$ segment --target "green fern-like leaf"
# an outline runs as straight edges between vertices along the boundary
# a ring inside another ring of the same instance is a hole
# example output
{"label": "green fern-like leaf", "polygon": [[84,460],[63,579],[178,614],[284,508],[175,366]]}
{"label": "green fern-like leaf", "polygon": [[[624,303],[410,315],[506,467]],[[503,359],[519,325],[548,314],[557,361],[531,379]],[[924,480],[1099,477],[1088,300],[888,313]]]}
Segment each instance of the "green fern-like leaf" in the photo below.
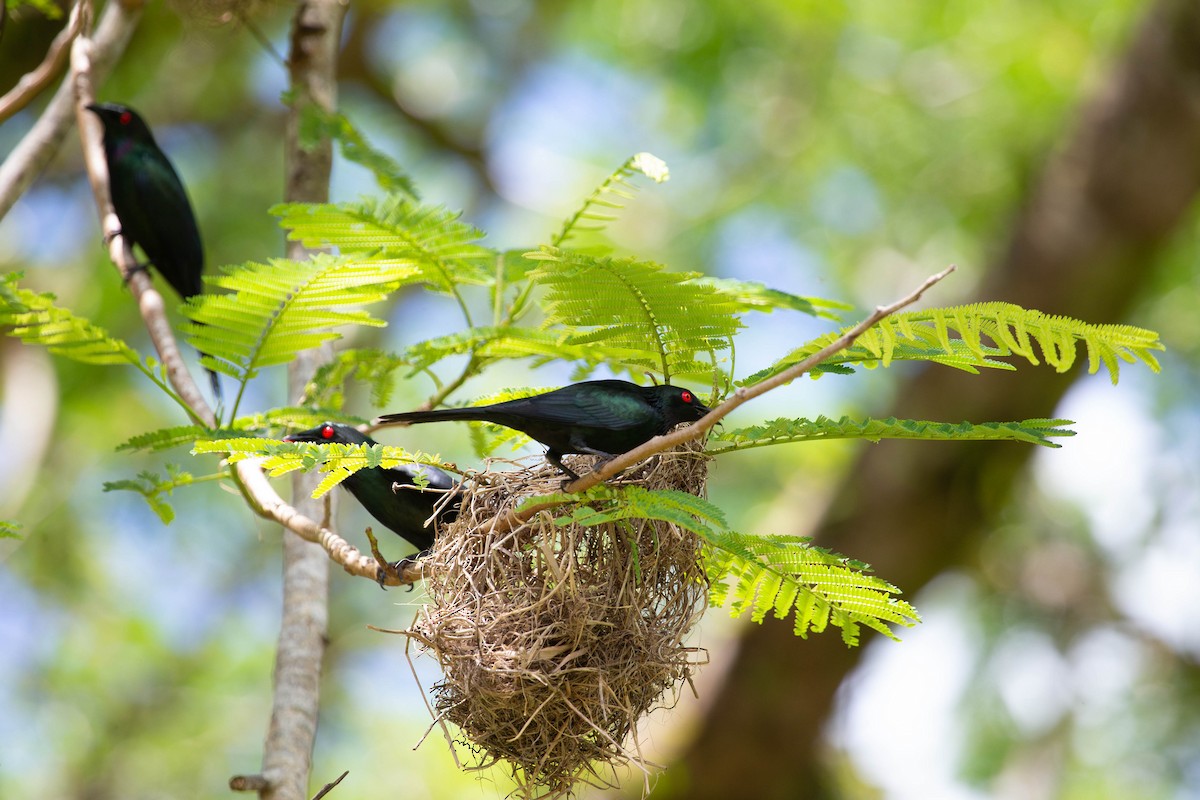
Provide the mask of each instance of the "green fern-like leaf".
{"label": "green fern-like leaf", "polygon": [[406,282],[424,282],[437,291],[453,294],[461,284],[489,285],[494,279],[492,270],[495,253],[474,243],[483,236],[477,229],[458,221],[458,215],[441,208],[420,206],[398,194],[381,199],[367,198],[358,203],[330,204],[282,204],[271,209],[283,227],[290,229],[289,238],[300,241],[309,247],[334,246],[344,255],[354,255],[379,267],[405,273]]}
{"label": "green fern-like leaf", "polygon": [[258,434],[285,429],[304,429],[314,427],[326,421],[340,422],[357,425],[363,423],[363,419],[347,415],[335,409],[295,407],[279,407],[257,414],[238,417],[228,427],[214,429],[199,425],[176,426],[150,431],[134,436],[117,447],[117,451],[161,451],[185,445],[191,446],[198,440],[213,441],[241,437],[247,434]]}
{"label": "green fern-like leaf", "polygon": [[[977,367],[1014,368],[995,359],[1015,354],[1037,366],[1042,358],[1059,372],[1067,372],[1075,363],[1078,343],[1086,345],[1090,373],[1097,372],[1102,362],[1107,368],[1113,383],[1117,382],[1120,362],[1142,362],[1157,372],[1160,368],[1152,351],[1164,349],[1155,332],[1126,325],[1098,325],[1022,308],[1013,304],[994,302],[901,313],[890,316],[863,334],[854,345],[825,362],[816,372],[831,371],[855,362],[863,366],[887,366],[895,359],[911,359],[931,361],[975,372]],[[799,362],[836,339],[841,333],[829,333],[793,351],[771,367],[746,379],[743,384],[755,384]]]}
{"label": "green fern-like leaf", "polygon": [[697,284],[712,286],[725,297],[734,300],[740,312],[755,311],[770,313],[775,310],[794,310],[814,316],[834,320],[841,318],[837,312],[851,310],[851,306],[847,304],[820,298],[799,296],[766,287],[762,283],[723,278],[703,277],[696,280]]}
{"label": "green fern-like leaf", "polygon": [[419,452],[410,452],[398,447],[375,444],[349,445],[337,443],[322,443],[286,442],[264,438],[241,437],[211,441],[201,440],[194,442],[192,454],[223,454],[233,463],[250,458],[263,458],[262,467],[272,478],[298,470],[308,471],[317,469],[326,476],[313,493],[312,498],[319,498],[357,471],[368,468],[389,468],[405,464],[425,464],[455,470],[453,465],[442,462],[438,456]]}
{"label": "green fern-like leaf", "polygon": [[206,278],[209,283],[229,291],[223,294],[206,293],[192,298],[184,307],[185,315],[197,324],[187,326],[190,342],[205,355],[201,362],[240,381],[243,385],[265,367],[290,362],[299,352],[341,337],[336,327],[351,324],[381,327],[386,324],[357,307],[380,301],[407,279],[409,271],[402,266],[352,262],[348,258],[319,255],[309,261],[273,260],[266,264],[252,263],[226,270],[224,275]]}
{"label": "green fern-like leaf", "polygon": [[19,288],[20,273],[8,273],[0,277],[0,331],[26,343],[44,346],[52,353],[85,363],[98,365],[131,364],[146,372],[150,369],[141,361],[140,355],[124,342],[111,336],[102,328],[64,308],[54,305],[55,295]]}
{"label": "green fern-like leaf", "polygon": [[302,405],[341,410],[345,402],[344,388],[346,381],[352,379],[367,385],[371,392],[371,404],[376,407],[387,405],[390,401],[394,384],[393,375],[398,368],[413,366],[405,357],[374,349],[349,349],[337,353],[332,361],[319,368],[306,388]]}
{"label": "green fern-like leaf", "polygon": [[119,445],[116,451],[162,451],[184,445],[190,445],[199,438],[206,438],[211,435],[220,438],[228,438],[237,436],[243,432],[236,429],[211,429],[201,425],[185,425],[159,429],[136,435]]}
{"label": "green fern-like leaf", "polygon": [[174,519],[174,508],[165,500],[175,489],[192,484],[195,480],[194,476],[187,472],[180,470],[176,465],[166,465],[167,475],[163,476],[151,471],[141,471],[136,478],[103,483],[103,491],[108,492],[121,490],[132,491],[142,495],[150,507],[165,525],[169,525]]}
{"label": "green fern-like leaf", "polygon": [[[860,627],[864,625],[893,639],[897,638],[888,624],[910,626],[919,621],[919,616],[912,606],[896,597],[900,590],[889,583],[862,570],[865,566],[794,537],[770,536],[751,536],[723,530],[717,536],[705,539],[708,546],[706,567],[713,590],[709,598],[713,605],[723,605],[732,598],[731,612],[735,617],[749,611],[752,622],[762,622],[769,612],[779,619],[794,614],[794,632],[804,638],[809,631],[822,632],[830,623],[842,629],[843,641],[850,646],[858,644]],[[733,577],[732,587],[725,582]]]}
{"label": "green fern-like leaf", "polygon": [[560,325],[571,333],[570,344],[605,347],[636,355],[611,362],[618,367],[657,371],[668,381],[672,374],[696,373],[704,364],[704,356],[729,349],[731,337],[741,327],[738,304],[711,287],[696,282],[697,273],[672,273],[655,263],[625,259],[599,259],[578,253],[545,248],[528,256],[546,262],[529,277],[548,290],[543,301],[548,325]]}
{"label": "green fern-like leaf", "polygon": [[1061,446],[1051,441],[1051,437],[1073,436],[1074,432],[1064,427],[1073,424],[1069,419],[1032,419],[1019,422],[961,423],[948,423],[913,420],[901,420],[896,418],[853,420],[845,416],[836,421],[820,415],[814,420],[780,418],[749,427],[734,429],[719,429],[709,435],[709,452],[720,453],[778,444],[837,439],[863,439],[874,442],[886,439],[906,439],[932,441],[1003,440],[1016,441],[1056,448]]}
{"label": "green fern-like leaf", "polygon": [[19,532],[21,525],[15,521],[0,520],[0,539],[18,539],[22,538]]}
{"label": "green fern-like leaf", "polygon": [[415,200],[419,199],[415,186],[410,176],[393,158],[372,146],[356,127],[342,114],[326,111],[314,103],[303,106],[300,119],[300,142],[303,147],[311,148],[323,140],[330,139],[338,142],[341,155],[347,160],[359,164],[372,172],[379,187],[384,191],[401,193]]}
{"label": "green fern-like leaf", "polygon": [[581,502],[555,521],[559,524],[595,525],[631,518],[655,519],[669,522],[702,538],[706,548],[706,569],[711,587],[710,603],[718,607],[733,598],[731,611],[735,617],[749,611],[752,621],[761,622],[769,612],[782,619],[793,613],[795,634],[805,638],[809,631],[821,632],[830,624],[840,628],[846,644],[857,645],[863,624],[895,640],[889,624],[909,626],[920,620],[914,607],[894,596],[900,591],[888,582],[865,572],[867,566],[812,545],[806,540],[780,536],[749,536],[728,530],[723,511],[706,500],[680,491],[598,486],[586,492]]}
{"label": "green fern-like leaf", "polygon": [[643,152],[630,157],[591,194],[577,211],[565,221],[561,231],[550,240],[553,247],[561,247],[578,233],[600,231],[616,218],[614,212],[623,208],[623,202],[633,198],[638,188],[630,180],[635,174],[641,174],[657,183],[662,183],[669,179],[669,172],[665,163],[651,154]]}

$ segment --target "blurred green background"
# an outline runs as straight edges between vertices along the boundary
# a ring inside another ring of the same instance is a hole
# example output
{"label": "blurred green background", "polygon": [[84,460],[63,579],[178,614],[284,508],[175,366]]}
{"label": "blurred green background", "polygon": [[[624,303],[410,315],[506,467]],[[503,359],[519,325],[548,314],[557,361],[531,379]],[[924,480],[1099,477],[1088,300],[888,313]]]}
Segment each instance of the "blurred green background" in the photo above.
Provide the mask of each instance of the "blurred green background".
{"label": "blurred green background", "polygon": [[[1149,5],[1131,2],[908,3],[475,0],[471,2],[351,3],[342,53],[340,107],[372,141],[410,169],[426,201],[462,210],[496,248],[538,245],[628,155],[648,150],[670,164],[671,181],[643,189],[609,231],[614,248],[668,264],[870,307],[894,299],[951,262],[960,270],[927,300],[943,306],[973,296],[1044,164],[1073,130],[1084,98],[1106,91],[1116,63]],[[1079,437],[1037,455],[980,547],[911,596],[926,620],[898,644],[869,637],[864,660],[843,684],[813,751],[828,780],[812,796],[915,798],[1176,798],[1200,796],[1200,449],[1197,224],[1191,212],[1149,263],[1128,320],[1164,334],[1163,374],[1130,366],[1118,387],[1082,372],[1060,406],[1037,413],[1076,419]],[[232,490],[209,483],[176,493],[177,521],[165,528],[135,494],[101,492],[101,483],[162,467],[163,459],[112,452],[128,436],[182,420],[132,369],[83,367],[7,341],[0,343],[0,518],[21,523],[21,540],[0,540],[0,797],[185,798],[226,796],[229,776],[257,770],[267,717],[279,598],[279,530],[254,517]],[[281,199],[284,71],[243,28],[202,3],[152,4],[101,98],[129,103],[145,115],[188,184],[212,267],[281,255],[283,235],[265,210]],[[407,626],[422,598],[334,573],[332,619],[313,787],[351,770],[335,797],[504,797],[513,786],[502,768],[460,773],[437,729],[415,750],[431,721],[399,640],[365,628]],[[0,223],[0,265],[148,352],[139,320],[104,253],[74,135],[49,169]],[[810,534],[858,449],[832,443],[758,450],[725,458],[713,471],[710,495],[745,532]],[[647,755],[667,766],[660,796],[690,796],[672,763],[698,732],[726,724],[708,713],[747,626],[713,610],[695,638],[714,661],[696,680],[700,693],[647,723]],[[737,412],[739,424],[780,415],[887,415],[899,381],[921,379],[902,367],[795,384]],[[737,348],[741,376],[827,328],[821,322],[780,313],[753,317]],[[409,293],[388,312],[390,328],[355,342],[398,348],[458,324],[448,301]],[[38,62],[60,23],[17,10],[0,45],[0,92]],[[557,385],[565,372],[510,370],[464,387],[464,399],[507,385]],[[337,160],[331,197],[341,201],[376,191],[365,170]],[[431,387],[417,378],[398,387],[391,409],[371,409],[365,392],[353,393],[349,409],[364,416],[413,406]],[[249,15],[283,52],[291,5],[254,6]],[[450,427],[412,445],[470,461],[467,435]],[[282,373],[257,380],[243,409],[282,404]],[[37,116],[40,103],[0,125],[0,153],[7,153]],[[745,796],[781,796],[773,775],[747,771]],[[340,528],[357,545],[366,515],[344,502]],[[208,470],[182,451],[166,459],[198,474]],[[428,658],[415,663],[425,689],[439,678]],[[628,775],[626,794],[640,792],[639,774]],[[804,695],[804,673],[787,690]]]}

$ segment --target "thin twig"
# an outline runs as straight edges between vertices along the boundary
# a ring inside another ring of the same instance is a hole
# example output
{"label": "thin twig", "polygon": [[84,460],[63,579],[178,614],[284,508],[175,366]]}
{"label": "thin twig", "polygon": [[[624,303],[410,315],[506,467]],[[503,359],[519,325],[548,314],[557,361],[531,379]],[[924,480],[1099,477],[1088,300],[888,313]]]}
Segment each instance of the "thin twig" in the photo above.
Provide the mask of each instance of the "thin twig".
{"label": "thin twig", "polygon": [[[881,320],[920,299],[924,292],[954,271],[954,265],[928,278],[914,291],[892,304],[878,307],[864,320],[822,349],[782,372],[753,386],[739,388],[729,397],[697,422],[662,436],[656,437],[631,450],[608,461],[600,468],[582,476],[564,487],[566,493],[582,492],[612,477],[651,456],[702,436],[728,414],[746,402],[780,386],[791,382],[835,354],[849,347],[864,333]],[[508,531],[526,522],[539,512],[562,504],[561,500],[548,500],[525,507],[522,512],[512,511],[497,519],[494,528],[497,532]]]}
{"label": "thin twig", "polygon": [[261,775],[237,775],[230,778],[229,783],[229,787],[232,791],[251,792],[261,792],[266,790],[270,785],[266,778]]}
{"label": "thin twig", "polygon": [[313,796],[312,800],[320,800],[324,797],[344,779],[349,773],[348,769],[342,773],[337,779],[332,782],[325,785],[317,794]]}
{"label": "thin twig", "polygon": [[82,5],[77,3],[72,9],[66,25],[54,38],[42,62],[33,70],[21,77],[15,86],[0,99],[0,123],[10,118],[36,98],[66,66],[71,42],[80,31],[82,16],[80,12]]}

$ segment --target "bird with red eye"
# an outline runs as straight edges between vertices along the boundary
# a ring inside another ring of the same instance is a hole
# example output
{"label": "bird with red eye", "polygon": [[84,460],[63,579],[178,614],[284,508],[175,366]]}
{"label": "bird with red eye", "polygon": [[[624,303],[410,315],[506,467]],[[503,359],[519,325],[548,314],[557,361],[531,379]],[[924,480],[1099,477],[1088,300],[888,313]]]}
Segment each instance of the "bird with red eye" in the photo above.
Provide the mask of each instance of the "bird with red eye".
{"label": "bird with red eye", "polygon": [[[456,489],[457,483],[450,475],[431,465],[403,464],[389,468],[375,467],[356,471],[341,483],[374,519],[416,547],[420,552],[393,565],[398,571],[408,560],[420,558],[433,544],[438,524],[450,523],[458,516],[459,504],[454,498],[443,503],[445,494]],[[375,445],[376,441],[349,425],[326,422],[319,426],[283,437],[286,442],[338,443],[353,445],[362,444]],[[423,476],[425,488],[418,486],[418,476]],[[427,526],[426,522],[436,514],[436,518]]]}
{"label": "bird with red eye", "polygon": [[580,477],[560,461],[563,454],[589,454],[609,458],[632,449],[656,436],[667,433],[680,423],[697,421],[710,411],[689,390],[670,385],[640,386],[624,380],[598,380],[578,383],[531,397],[482,406],[387,414],[375,420],[377,425],[412,424],[449,420],[486,421],[518,430],[547,446],[546,459],[572,479]]}
{"label": "bird with red eye", "polygon": [[[184,300],[202,293],[203,247],[194,212],[183,184],[167,156],[159,147],[145,121],[129,107],[115,103],[97,103],[86,106],[103,124],[103,143],[109,175],[110,193],[114,210],[121,226],[120,234],[133,246],[139,246],[148,261],[140,269],[151,265]],[[221,396],[219,382],[215,372],[208,370],[214,395],[219,400]]]}

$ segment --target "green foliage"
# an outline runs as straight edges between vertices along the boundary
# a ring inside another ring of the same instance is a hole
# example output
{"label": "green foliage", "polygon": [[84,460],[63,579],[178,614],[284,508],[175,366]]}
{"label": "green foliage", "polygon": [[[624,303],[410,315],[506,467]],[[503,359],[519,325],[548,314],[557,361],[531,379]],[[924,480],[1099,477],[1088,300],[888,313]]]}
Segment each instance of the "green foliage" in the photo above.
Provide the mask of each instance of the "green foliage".
{"label": "green foliage", "polygon": [[343,114],[327,111],[314,103],[303,106],[300,119],[300,140],[303,147],[312,148],[324,140],[338,141],[340,154],[349,161],[359,164],[372,172],[379,188],[388,193],[400,193],[414,200],[420,199],[411,178],[395,159],[372,146],[355,126]]}
{"label": "green foliage", "polygon": [[836,421],[819,415],[815,420],[780,418],[744,428],[714,430],[709,436],[709,450],[715,454],[778,444],[836,439],[863,439],[873,442],[889,439],[903,439],[933,441],[999,440],[1016,441],[1056,448],[1062,446],[1051,441],[1049,437],[1070,437],[1076,433],[1063,427],[1074,423],[1061,419],[1032,419],[1019,422],[961,423],[944,423],[914,420],[900,420],[896,418],[853,420],[845,416]]}
{"label": "green foliage", "polygon": [[422,282],[436,291],[455,295],[458,285],[489,285],[493,279],[492,270],[493,252],[473,242],[482,237],[482,232],[457,220],[460,215],[441,208],[420,206],[404,196],[392,195],[381,199],[367,198],[357,203],[329,204],[281,204],[270,210],[290,232],[288,237],[312,248],[334,246],[343,254],[356,256],[355,262],[363,261],[391,270],[406,283]]}
{"label": "green foliage", "polygon": [[263,458],[262,467],[272,478],[298,470],[319,469],[326,476],[312,493],[313,498],[321,497],[358,470],[370,468],[389,468],[405,464],[426,464],[454,471],[454,465],[442,462],[438,456],[417,452],[413,453],[398,447],[381,445],[326,443],[286,442],[263,438],[241,438],[214,440],[197,440],[191,454],[226,454],[231,464],[250,458]]}
{"label": "green foliage", "polygon": [[711,585],[711,601],[714,606],[724,605],[732,596],[732,615],[739,616],[749,610],[753,621],[761,622],[769,611],[781,619],[793,613],[795,634],[805,637],[810,630],[820,632],[830,624],[841,629],[846,645],[857,645],[862,624],[895,639],[888,623],[909,626],[920,620],[914,607],[896,597],[900,589],[864,571],[867,566],[811,545],[806,539],[782,536],[747,536],[729,530],[722,510],[702,498],[673,490],[649,490],[639,487],[597,487],[585,494],[585,504],[575,505],[569,513],[555,519],[557,524],[595,525],[630,518],[663,520],[698,535],[705,543],[706,572]]}
{"label": "green foliage", "polygon": [[[1034,343],[1048,365],[1063,373],[1073,367],[1079,341],[1087,347],[1090,374],[1097,371],[1101,362],[1107,367],[1113,383],[1117,383],[1120,361],[1141,361],[1156,372],[1160,369],[1152,351],[1164,349],[1155,332],[1125,325],[1097,325],[1000,302],[992,302],[900,313],[887,317],[860,337],[854,345],[824,362],[814,373],[844,370],[853,362],[866,367],[887,366],[895,359],[926,360],[976,373],[978,367],[1016,369],[1011,365],[995,358],[1012,355],[1024,357],[1033,365],[1040,364]],[[779,373],[815,353],[838,338],[841,333],[829,333],[793,351],[767,369],[749,377],[741,383],[751,385]],[[952,330],[958,338],[949,338]]]}
{"label": "green foliage", "polygon": [[[711,285],[698,282],[699,273],[674,273],[652,262],[629,259],[596,258],[570,251],[545,248],[528,256],[546,263],[530,275],[530,279],[547,290],[543,305],[549,325],[560,325],[572,333],[569,344],[607,348],[598,360],[634,372],[655,371],[668,382],[673,374],[714,374],[716,353],[730,348],[733,335],[742,327],[738,303]],[[708,363],[698,359],[707,354]]]}
{"label": "green foliage", "polygon": [[143,358],[125,342],[112,336],[104,329],[64,308],[55,305],[55,295],[48,293],[37,293],[17,286],[23,273],[14,272],[0,275],[0,333],[20,339],[24,343],[44,346],[50,352],[78,362],[94,365],[115,365],[128,364],[134,366],[177,403],[183,404],[161,375],[160,364],[153,358]]}
{"label": "green foliage", "polygon": [[55,295],[48,293],[38,293],[18,287],[18,282],[24,276],[19,272],[0,275],[0,328],[6,335],[21,339],[25,343],[44,346],[51,352],[83,363],[103,365],[120,364],[132,364],[146,371],[137,352],[122,341],[111,336],[102,328],[68,310],[55,305]]}
{"label": "green foliage", "polygon": [[201,439],[211,441],[241,437],[249,433],[258,434],[285,429],[308,429],[327,421],[361,424],[364,420],[346,415],[334,409],[309,407],[280,407],[258,414],[239,417],[232,421],[228,427],[211,428],[201,425],[175,426],[151,431],[134,436],[117,447],[117,451],[161,451],[185,445],[191,445]]}
{"label": "green foliage", "polygon": [[20,523],[4,520],[0,520],[0,539],[21,539],[19,532],[21,527]]}
{"label": "green foliage", "polygon": [[339,410],[343,408],[345,401],[344,385],[348,379],[369,386],[371,393],[371,404],[376,407],[385,406],[390,402],[393,386],[393,373],[400,367],[410,365],[406,358],[375,349],[350,349],[339,352],[331,362],[319,368],[306,388],[302,404],[311,407],[321,407]]}
{"label": "green foliage", "polygon": [[[26,9],[33,9],[51,19],[59,19],[63,17],[63,8],[52,0],[5,0],[4,8],[14,11]],[[0,41],[3,37],[4,25],[3,14],[0,14]]]}
{"label": "green foliage", "polygon": [[103,483],[103,491],[108,492],[122,490],[131,491],[141,494],[163,523],[168,526],[175,517],[174,510],[164,497],[171,495],[174,489],[194,483],[196,479],[190,473],[183,471],[176,465],[168,464],[166,468],[167,475],[163,476],[148,470],[140,472],[135,479],[128,479]]}
{"label": "green foliage", "polygon": [[[364,162],[394,194],[353,203],[279,206],[273,209],[293,240],[338,251],[303,262],[281,260],[230,268],[207,282],[226,292],[195,297],[185,306],[191,343],[204,354],[202,362],[242,383],[228,421],[214,431],[198,425],[176,426],[134,436],[119,449],[161,451],[191,442],[193,454],[220,453],[232,462],[259,457],[272,477],[296,470],[320,470],[325,476],[313,495],[317,498],[360,469],[424,462],[458,471],[435,456],[382,445],[288,443],[265,437],[328,420],[356,421],[343,412],[347,379],[369,384],[374,405],[387,404],[397,369],[407,378],[427,374],[437,390],[429,405],[441,405],[469,379],[500,361],[571,362],[581,378],[601,366],[631,375],[700,376],[717,388],[731,379],[734,338],[748,312],[794,311],[835,320],[843,304],[785,293],[754,282],[709,278],[639,259],[605,257],[560,247],[578,234],[599,230],[632,194],[634,173],[665,181],[665,166],[646,153],[630,158],[592,194],[546,247],[499,253],[477,244],[483,234],[446,210],[416,204],[407,176],[369,145],[347,121],[335,115],[309,118],[310,134],[338,136],[350,158]],[[558,522],[592,525],[637,517],[669,522],[702,538],[715,604],[730,602],[734,615],[793,617],[797,635],[839,626],[847,643],[857,643],[862,625],[893,637],[890,626],[915,624],[916,610],[896,597],[897,588],[870,574],[859,564],[795,538],[747,536],[730,530],[721,511],[702,498],[678,492],[600,485],[581,496],[547,495],[529,500],[570,505]],[[1004,357],[1017,356],[1064,371],[1074,363],[1079,341],[1087,347],[1091,372],[1105,364],[1115,383],[1120,361],[1141,361],[1157,370],[1158,335],[1128,326],[1092,325],[998,302],[894,314],[812,371],[845,373],[902,360],[929,361],[976,373],[982,368],[1015,369]],[[288,362],[301,351],[339,337],[341,325],[383,326],[363,308],[410,284],[455,298],[463,314],[462,330],[415,343],[399,354],[376,350],[348,350],[318,372],[306,389],[302,406],[236,416],[247,382],[264,368]],[[712,433],[709,448],[714,453],[822,439],[1009,440],[1056,448],[1052,439],[1072,435],[1065,420],[980,423],[885,419],[784,419]],[[19,289],[12,275],[0,283],[0,321],[12,334],[90,363],[133,363],[150,375],[150,367],[128,346],[52,303],[53,298]],[[175,488],[199,480],[168,465],[166,478],[150,471],[105,487],[138,491],[168,523],[173,513],[165,499]],[[804,345],[743,383],[754,384],[808,357],[841,335],[830,333]],[[513,430],[479,423],[470,428],[480,453],[526,438]],[[486,291],[491,321],[475,324],[467,292]],[[453,356],[466,361],[458,377],[442,377],[434,370]],[[527,395],[536,390],[520,389],[480,399],[485,404]],[[544,315],[536,328],[521,321],[536,301]]]}
{"label": "green foliage", "polygon": [[724,297],[731,300],[737,304],[739,312],[755,311],[769,313],[775,310],[794,310],[817,317],[835,320],[839,319],[838,311],[846,311],[853,308],[847,304],[816,297],[803,297],[767,287],[762,283],[723,278],[699,277],[694,283],[713,287]]}
{"label": "green foliage", "polygon": [[[711,540],[707,568],[712,587],[711,602],[719,607],[732,598],[732,612],[735,617],[750,610],[752,621],[763,622],[768,612],[780,619],[794,613],[794,632],[804,638],[809,631],[821,632],[830,624],[841,628],[843,641],[849,646],[858,645],[860,626],[864,625],[892,638],[896,638],[887,623],[910,626],[919,621],[919,615],[911,605],[895,596],[900,590],[889,583],[863,571],[865,565],[792,537],[774,536],[750,536],[725,530],[717,540]],[[732,587],[724,583],[727,576],[736,579]]]}
{"label": "green foliage", "polygon": [[380,327],[385,324],[357,307],[381,301],[408,278],[412,271],[400,264],[357,263],[345,258],[319,255],[308,261],[300,262],[278,259],[262,264],[253,263],[226,269],[223,275],[205,278],[211,284],[228,291],[223,294],[206,293],[189,299],[184,314],[196,324],[187,327],[190,342],[203,353],[202,363],[236,379],[241,383],[235,413],[246,383],[264,367],[290,362],[299,352],[341,337],[335,327],[351,324]]}
{"label": "green foliage", "polygon": [[580,232],[597,232],[603,230],[616,216],[609,212],[623,209],[622,201],[633,199],[638,188],[628,180],[636,174],[641,174],[657,183],[662,183],[669,179],[669,172],[666,163],[649,153],[642,152],[632,156],[594,190],[577,211],[565,221],[563,227],[551,240],[553,247],[561,247]]}

